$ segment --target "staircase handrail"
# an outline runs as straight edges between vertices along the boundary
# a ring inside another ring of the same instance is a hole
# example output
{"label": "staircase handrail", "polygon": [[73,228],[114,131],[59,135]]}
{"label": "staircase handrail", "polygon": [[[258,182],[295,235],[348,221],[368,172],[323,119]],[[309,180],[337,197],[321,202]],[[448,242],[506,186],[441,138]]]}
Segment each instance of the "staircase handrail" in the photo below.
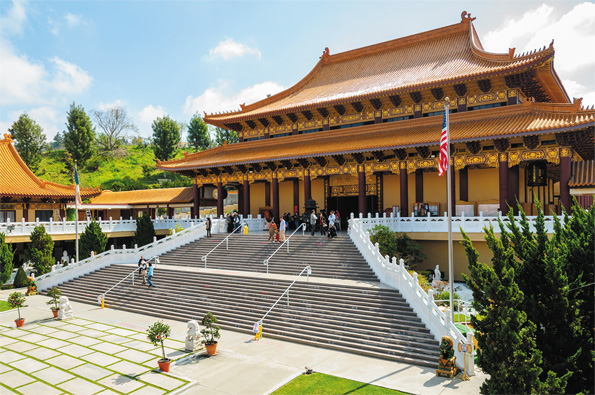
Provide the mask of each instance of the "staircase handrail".
{"label": "staircase handrail", "polygon": [[[100,295],[99,295],[98,299],[101,303],[103,309],[105,297],[106,295],[120,284],[125,281],[128,277],[132,276],[132,285],[134,285],[134,274],[138,269],[139,268],[135,268],[135,269],[123,278],[110,288],[106,291]],[[158,255],[155,255],[147,260],[148,264],[151,260],[155,260],[155,263],[159,262],[158,261]]]}
{"label": "staircase handrail", "polygon": [[207,259],[208,255],[209,255],[224,242],[226,242],[226,250],[228,250],[228,241],[229,237],[233,235],[236,231],[244,226],[247,226],[247,223],[244,223],[237,226],[227,237],[220,242],[212,249],[205,255],[200,258],[205,262],[205,270],[207,267]]}
{"label": "staircase handrail", "polygon": [[301,228],[303,227],[302,231],[302,235],[305,235],[306,223],[302,223],[290,236],[286,238],[286,239],[269,257],[263,261],[263,264],[266,265],[267,270],[266,272],[268,275],[269,263],[270,259],[283,247],[283,245],[287,244],[287,253],[289,253],[289,241],[294,234]]}
{"label": "staircase handrail", "polygon": [[278,303],[283,297],[286,293],[287,295],[287,304],[289,307],[289,290],[303,273],[304,273],[305,270],[307,274],[307,282],[309,282],[309,277],[312,273],[312,271],[311,266],[308,265],[298,274],[294,280],[286,289],[275,302],[270,308],[257,323],[261,326],[263,322],[266,317]]}

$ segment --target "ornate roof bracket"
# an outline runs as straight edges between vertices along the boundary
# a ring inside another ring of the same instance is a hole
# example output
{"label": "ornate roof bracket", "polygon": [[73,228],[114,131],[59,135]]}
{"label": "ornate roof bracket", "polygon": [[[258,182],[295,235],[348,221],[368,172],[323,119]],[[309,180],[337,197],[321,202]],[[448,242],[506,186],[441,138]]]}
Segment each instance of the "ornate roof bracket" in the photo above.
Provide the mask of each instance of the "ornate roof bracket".
{"label": "ornate roof bracket", "polygon": [[373,107],[375,110],[379,110],[382,108],[382,104],[381,100],[377,98],[372,98],[374,99],[370,99],[370,102]]}
{"label": "ornate roof bracket", "polygon": [[317,163],[319,166],[324,167],[328,164],[328,162],[324,157],[318,156],[313,158]]}
{"label": "ornate roof bracket", "polygon": [[232,175],[234,172],[234,170],[232,166],[225,166],[223,169],[227,174]]}
{"label": "ornate roof bracket", "polygon": [[492,88],[491,82],[490,79],[482,79],[484,80],[479,80],[477,81],[479,89],[481,90],[481,92],[485,93],[489,92]]}
{"label": "ornate roof bracket", "polygon": [[384,161],[385,157],[383,151],[373,151],[372,154],[373,155],[375,160],[381,162],[379,161]]}
{"label": "ornate roof bracket", "polygon": [[350,103],[356,112],[361,113],[363,110],[363,106],[361,102],[358,101]]}
{"label": "ornate roof bracket", "polygon": [[278,125],[282,125],[284,121],[283,120],[282,116],[278,115],[276,115],[272,117],[273,119],[277,124]]}
{"label": "ornate roof bracket", "polygon": [[306,110],[301,112],[308,121],[312,120],[314,116],[311,111]]}
{"label": "ornate roof bracket", "polygon": [[462,83],[460,84],[456,84],[453,86],[454,90],[457,95],[457,96],[462,97],[466,95],[468,90],[467,89],[466,84]]}
{"label": "ornate roof bracket", "polygon": [[211,172],[217,176],[220,176],[222,174],[222,170],[219,168],[213,168],[212,167]]}
{"label": "ornate roof bracket", "polygon": [[305,169],[309,168],[311,165],[311,163],[307,160],[309,159],[303,158],[296,159],[302,168],[303,167]]}
{"label": "ornate roof bracket", "polygon": [[340,166],[342,166],[344,163],[345,165],[346,160],[343,155],[332,155],[333,160]]}
{"label": "ornate roof bracket", "polygon": [[419,104],[422,100],[423,98],[420,92],[418,91],[414,92],[410,92],[409,94],[411,98],[414,102],[414,103]]}
{"label": "ornate roof bracket", "polygon": [[317,110],[319,113],[323,118],[327,118],[329,116],[329,112],[326,108],[322,107],[324,108],[318,108]]}
{"label": "ornate roof bracket", "polygon": [[470,153],[474,155],[478,154],[482,149],[481,143],[478,141],[470,141],[466,143],[466,146]]}
{"label": "ornate roof bracket", "polygon": [[279,166],[274,162],[265,162],[265,164],[271,171],[275,171],[277,170]]}
{"label": "ornate roof bracket", "polygon": [[263,125],[261,126],[268,127],[269,125],[269,120],[266,118],[259,118],[258,121]]}
{"label": "ornate roof bracket", "polygon": [[405,149],[401,148],[402,149],[397,149],[393,150],[394,153],[397,158],[402,161],[403,160],[407,159],[407,152]]}
{"label": "ornate roof bracket", "polygon": [[294,165],[290,160],[284,160],[283,159],[282,164],[285,168],[285,169],[289,170],[293,169]]}
{"label": "ornate roof bracket", "polygon": [[254,130],[255,129],[257,125],[256,124],[253,120],[247,120],[246,123],[250,128],[250,129]]}
{"label": "ornate roof bracket", "polygon": [[335,105],[334,108],[337,113],[341,116],[342,116],[346,113],[346,109],[344,105],[340,104],[341,105]]}
{"label": "ornate roof bracket", "polygon": [[243,130],[243,126],[241,123],[237,123],[227,123],[223,125],[228,129],[233,130],[237,132],[239,132]]}
{"label": "ornate roof bracket", "polygon": [[287,113],[286,115],[290,120],[290,121],[294,123],[297,122],[298,118],[296,114],[292,113]]}
{"label": "ornate roof bracket", "polygon": [[236,166],[239,171],[244,174],[248,173],[248,168],[244,165],[238,165]]}
{"label": "ornate roof bracket", "polygon": [[352,154],[351,154],[354,160],[359,164],[363,164],[364,163],[366,159],[364,155],[361,153],[354,153]]}
{"label": "ornate roof bracket", "polygon": [[416,149],[421,158],[426,159],[430,157],[431,153],[428,146],[417,146]]}
{"label": "ornate roof bracket", "polygon": [[440,87],[436,87],[438,88],[432,88],[431,91],[432,94],[435,99],[439,101],[440,99],[441,101],[444,96],[444,92],[442,88]]}
{"label": "ornate roof bracket", "polygon": [[531,149],[535,149],[539,146],[540,142],[539,136],[535,135],[531,135],[527,136],[523,136],[523,141],[526,148]]}
{"label": "ornate roof bracket", "polygon": [[502,138],[498,139],[494,139],[494,145],[497,150],[502,153],[507,151],[510,145],[509,142],[509,140],[505,138]]}
{"label": "ornate roof bracket", "polygon": [[197,169],[197,171],[201,176],[206,177],[208,176],[209,172],[205,169]]}
{"label": "ornate roof bracket", "polygon": [[534,69],[532,69],[521,73],[505,76],[505,82],[508,88],[514,88],[520,87],[524,94],[528,97],[533,97],[538,102],[549,102],[550,98],[543,89],[535,77],[536,74]]}
{"label": "ornate roof bracket", "polygon": [[400,107],[402,103],[402,100],[400,96],[398,95],[393,95],[389,96],[389,99],[394,106],[396,107]]}

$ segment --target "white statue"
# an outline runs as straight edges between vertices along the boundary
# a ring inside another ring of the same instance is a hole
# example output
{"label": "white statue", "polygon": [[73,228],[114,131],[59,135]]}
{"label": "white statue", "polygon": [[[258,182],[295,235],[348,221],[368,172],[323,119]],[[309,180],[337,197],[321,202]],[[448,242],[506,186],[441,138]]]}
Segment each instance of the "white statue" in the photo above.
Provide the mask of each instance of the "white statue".
{"label": "white statue", "polygon": [[441,279],[441,273],[439,269],[439,265],[436,265],[436,267],[434,271],[434,281],[440,281]]}
{"label": "white statue", "polygon": [[61,258],[61,262],[67,264],[68,264],[69,260],[70,259],[67,251],[65,249]]}
{"label": "white statue", "polygon": [[61,296],[59,305],[58,318],[61,320],[71,319],[74,317],[73,314],[73,309],[67,297],[65,296]]}
{"label": "white statue", "polygon": [[199,329],[199,323],[195,320],[191,320],[187,322],[187,326],[188,330],[187,335],[185,342],[185,350],[191,352],[197,351],[201,346],[201,340],[202,336]]}

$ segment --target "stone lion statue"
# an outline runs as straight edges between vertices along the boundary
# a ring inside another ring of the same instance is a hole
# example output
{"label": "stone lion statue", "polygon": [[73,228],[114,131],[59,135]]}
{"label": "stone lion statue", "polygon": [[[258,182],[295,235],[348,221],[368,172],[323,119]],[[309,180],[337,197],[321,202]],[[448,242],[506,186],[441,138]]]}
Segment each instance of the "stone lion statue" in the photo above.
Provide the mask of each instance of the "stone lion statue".
{"label": "stone lion statue", "polygon": [[443,359],[449,359],[453,357],[454,355],[453,341],[450,337],[446,336],[443,336],[441,341],[440,348],[440,358]]}
{"label": "stone lion statue", "polygon": [[61,296],[60,299],[59,305],[58,318],[61,320],[70,319],[74,317],[73,314],[73,309],[70,303],[68,298],[65,296]]}
{"label": "stone lion statue", "polygon": [[185,351],[195,351],[201,347],[202,336],[200,332],[199,323],[195,320],[191,320],[187,322],[187,326],[188,330],[185,342]]}

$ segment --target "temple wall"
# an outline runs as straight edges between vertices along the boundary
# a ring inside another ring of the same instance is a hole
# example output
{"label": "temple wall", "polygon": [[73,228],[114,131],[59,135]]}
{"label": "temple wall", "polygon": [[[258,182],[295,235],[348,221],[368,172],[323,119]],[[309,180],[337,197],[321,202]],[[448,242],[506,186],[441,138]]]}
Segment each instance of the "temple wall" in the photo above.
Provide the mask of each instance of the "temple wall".
{"label": "temple wall", "polygon": [[265,206],[265,195],[264,197],[265,189],[265,183],[251,183],[250,186],[250,212],[253,216],[257,216],[259,213],[259,208]]}
{"label": "temple wall", "polygon": [[320,178],[311,181],[311,193],[312,197],[316,202],[318,206],[318,210],[321,210],[325,208],[324,193],[324,179]]}
{"label": "temple wall", "polygon": [[383,177],[384,197],[383,195],[384,203],[384,209],[391,208],[393,206],[400,206],[400,180],[399,175],[385,174]]}
{"label": "temple wall", "polygon": [[280,215],[289,212],[291,215],[293,212],[293,180],[286,180],[288,181],[283,181],[279,183],[279,211]]}
{"label": "temple wall", "polygon": [[494,201],[498,201],[499,197],[499,168],[488,168],[486,169],[470,169],[468,173],[468,195],[470,202]]}

